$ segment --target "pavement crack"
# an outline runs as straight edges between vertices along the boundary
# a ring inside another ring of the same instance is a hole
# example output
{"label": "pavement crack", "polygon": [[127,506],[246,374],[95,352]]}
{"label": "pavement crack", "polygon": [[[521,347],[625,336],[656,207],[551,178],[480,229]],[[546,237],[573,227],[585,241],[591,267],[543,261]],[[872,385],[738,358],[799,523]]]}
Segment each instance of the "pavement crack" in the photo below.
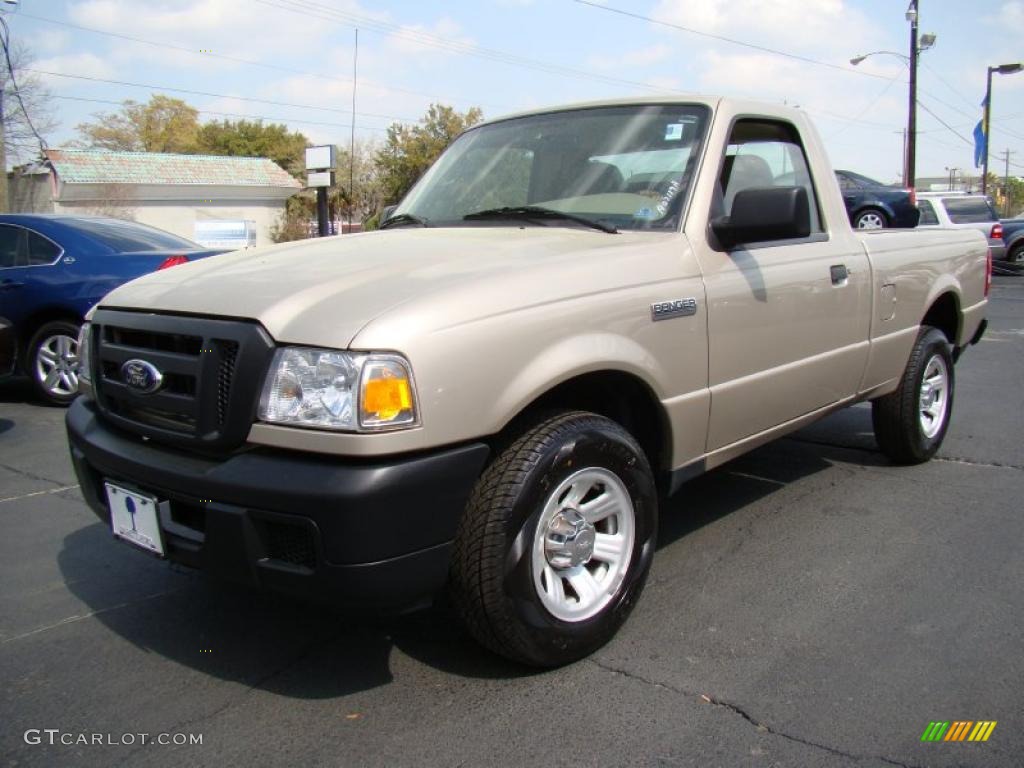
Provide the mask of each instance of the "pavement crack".
{"label": "pavement crack", "polygon": [[971,466],[991,468],[1000,468],[1024,471],[1024,465],[1020,465],[998,462],[988,462],[972,460],[964,457],[940,456],[933,459],[938,461],[961,464]]}
{"label": "pavement crack", "polygon": [[54,485],[60,485],[59,481],[36,474],[4,463],[0,463],[0,469],[5,470],[17,475],[30,479]]}
{"label": "pavement crack", "polygon": [[110,612],[137,605],[152,600],[179,592],[186,588],[184,586],[151,594],[135,599],[81,614],[76,614],[65,618],[51,624],[46,625],[9,637],[0,638],[0,645],[4,645],[79,621]]}
{"label": "pavement crack", "polygon": [[760,732],[792,742],[823,751],[829,754],[857,762],[866,761],[874,761],[901,768],[922,768],[924,767],[877,755],[862,755],[845,751],[837,748],[776,729],[757,719],[740,705],[705,694],[701,694],[646,677],[626,669],[610,665],[592,656],[587,661],[604,670],[647,685],[669,691],[685,697],[692,697],[738,716],[754,727]]}

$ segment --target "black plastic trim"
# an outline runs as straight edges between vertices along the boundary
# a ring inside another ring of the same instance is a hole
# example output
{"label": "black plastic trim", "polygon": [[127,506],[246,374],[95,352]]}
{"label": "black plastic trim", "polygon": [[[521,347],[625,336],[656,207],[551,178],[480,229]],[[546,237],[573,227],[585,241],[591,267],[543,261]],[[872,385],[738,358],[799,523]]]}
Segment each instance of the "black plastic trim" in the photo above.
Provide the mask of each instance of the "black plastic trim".
{"label": "black plastic trim", "polygon": [[[436,592],[445,582],[451,543],[468,497],[491,451],[485,443],[471,443],[425,453],[366,460],[257,448],[219,460],[148,441],[105,423],[97,414],[95,402],[80,396],[67,411],[66,422],[73,464],[86,500],[100,519],[109,523],[103,480],[121,481],[168,502],[173,515],[175,503],[202,510],[202,526],[180,521],[163,527],[170,560],[233,580],[336,603],[386,605],[404,604]],[[310,563],[294,564],[268,556],[265,521],[305,527],[315,543],[316,558]]]}

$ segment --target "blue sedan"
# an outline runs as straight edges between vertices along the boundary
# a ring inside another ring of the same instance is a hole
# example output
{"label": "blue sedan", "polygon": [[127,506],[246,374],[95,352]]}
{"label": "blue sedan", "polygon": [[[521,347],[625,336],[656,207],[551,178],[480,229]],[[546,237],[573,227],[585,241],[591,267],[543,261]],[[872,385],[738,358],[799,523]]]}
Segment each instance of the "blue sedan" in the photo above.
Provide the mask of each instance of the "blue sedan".
{"label": "blue sedan", "polygon": [[205,250],[196,243],[152,227],[117,219],[72,215],[0,214],[0,376],[21,371],[29,376],[38,394],[47,402],[66,406],[77,393],[78,334],[85,315],[104,295],[121,284],[144,274],[222,252],[218,250]]}
{"label": "blue sedan", "polygon": [[856,173],[836,169],[835,174],[840,187],[851,225],[858,229],[876,229],[892,227],[911,228],[918,226],[920,212],[916,205],[916,198],[913,190],[887,185]]}

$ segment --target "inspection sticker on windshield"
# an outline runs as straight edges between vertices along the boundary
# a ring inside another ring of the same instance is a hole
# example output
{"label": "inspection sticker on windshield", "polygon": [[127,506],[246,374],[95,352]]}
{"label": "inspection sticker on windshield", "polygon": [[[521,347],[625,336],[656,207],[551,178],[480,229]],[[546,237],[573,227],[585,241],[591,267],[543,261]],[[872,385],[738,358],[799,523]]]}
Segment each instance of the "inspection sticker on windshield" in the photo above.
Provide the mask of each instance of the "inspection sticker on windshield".
{"label": "inspection sticker on windshield", "polygon": [[684,127],[682,123],[671,123],[666,126],[665,139],[667,141],[677,141],[682,139],[683,135],[683,129]]}

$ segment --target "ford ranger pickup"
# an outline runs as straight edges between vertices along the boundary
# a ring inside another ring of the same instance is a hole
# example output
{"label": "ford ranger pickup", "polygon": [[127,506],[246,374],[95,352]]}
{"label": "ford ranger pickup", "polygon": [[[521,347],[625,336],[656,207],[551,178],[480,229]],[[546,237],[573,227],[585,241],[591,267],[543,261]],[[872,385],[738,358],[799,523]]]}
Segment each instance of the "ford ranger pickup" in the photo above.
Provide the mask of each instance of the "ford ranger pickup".
{"label": "ford ranger pickup", "polygon": [[419,606],[444,593],[471,633],[490,649],[524,663],[548,668],[580,659],[608,641],[637,603],[655,552],[659,503],[686,480],[849,404],[870,400],[878,447],[897,464],[926,462],[940,447],[951,420],[957,359],[983,333],[991,267],[987,243],[978,231],[853,230],[819,136],[804,113],[791,108],[729,99],[673,97],[593,103],[530,112],[479,124],[458,137],[375,231],[227,254],[146,276],[113,290],[90,315],[81,336],[81,394],[66,414],[71,454],[85,499],[118,539],[154,555],[233,580],[338,605],[392,611]]}

